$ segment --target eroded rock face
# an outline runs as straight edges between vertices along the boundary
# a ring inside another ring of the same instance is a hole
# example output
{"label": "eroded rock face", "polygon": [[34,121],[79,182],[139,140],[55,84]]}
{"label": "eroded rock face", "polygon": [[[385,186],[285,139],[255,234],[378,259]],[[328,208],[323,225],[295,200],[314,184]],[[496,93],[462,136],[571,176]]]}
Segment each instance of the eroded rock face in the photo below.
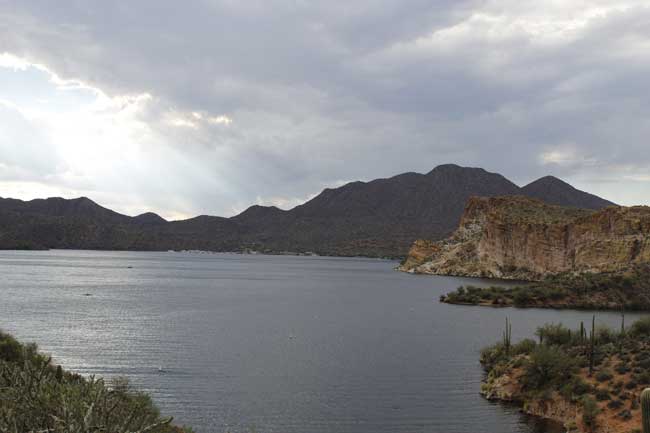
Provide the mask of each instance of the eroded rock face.
{"label": "eroded rock face", "polygon": [[612,206],[600,211],[593,211],[548,205],[538,200],[517,196],[489,198],[475,197],[469,200],[458,228],[450,238],[439,242],[419,240],[414,243],[406,260],[400,269],[407,272],[512,279],[537,280],[551,274],[566,272],[600,272],[621,270],[635,263],[650,262],[650,206],[625,207]]}

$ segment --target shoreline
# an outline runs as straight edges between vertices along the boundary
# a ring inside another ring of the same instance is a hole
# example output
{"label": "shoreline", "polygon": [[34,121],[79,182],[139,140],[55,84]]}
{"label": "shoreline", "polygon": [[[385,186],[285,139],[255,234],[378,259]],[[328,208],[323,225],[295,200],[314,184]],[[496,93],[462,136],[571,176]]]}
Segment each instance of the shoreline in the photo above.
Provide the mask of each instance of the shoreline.
{"label": "shoreline", "polygon": [[402,257],[388,257],[356,255],[334,255],[320,254],[313,252],[297,252],[285,251],[271,252],[249,251],[222,251],[200,250],[167,250],[121,249],[92,249],[88,248],[84,249],[76,248],[54,248],[32,249],[4,249],[0,248],[0,252],[37,252],[60,251],[67,251],[72,252],[76,251],[83,252],[122,252],[145,253],[175,253],[217,255],[221,254],[236,255],[265,256],[279,256],[302,257],[336,258],[347,259],[345,258],[398,262]]}
{"label": "shoreline", "polygon": [[527,399],[516,390],[517,384],[513,382],[513,378],[507,375],[499,377],[492,381],[484,380],[481,385],[480,395],[488,401],[504,405],[509,405],[515,407],[523,414],[552,422],[560,428],[569,433],[574,432],[587,433],[589,430],[580,430],[576,421],[579,417],[581,413],[578,405],[569,403],[558,395],[554,395],[552,399],[543,401],[539,400],[531,400]]}

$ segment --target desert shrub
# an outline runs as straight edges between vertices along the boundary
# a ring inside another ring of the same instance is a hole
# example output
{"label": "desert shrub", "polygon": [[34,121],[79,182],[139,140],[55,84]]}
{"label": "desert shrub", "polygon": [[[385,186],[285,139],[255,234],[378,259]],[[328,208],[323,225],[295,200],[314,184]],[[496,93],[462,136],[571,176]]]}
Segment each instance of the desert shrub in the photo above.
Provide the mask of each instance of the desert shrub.
{"label": "desert shrub", "polygon": [[609,391],[601,388],[596,390],[595,395],[596,399],[599,401],[603,401],[610,400],[611,398]]}
{"label": "desert shrub", "polygon": [[613,376],[612,373],[606,370],[605,370],[598,372],[596,375],[596,380],[600,381],[598,382],[603,382],[611,380]]}
{"label": "desert shrub", "polygon": [[502,361],[507,359],[505,348],[502,342],[497,344],[483,348],[480,354],[480,361],[483,366],[488,370],[494,369],[492,368]]}
{"label": "desert shrub", "polygon": [[630,371],[630,367],[628,365],[621,363],[620,363],[615,367],[615,371],[619,374],[625,374]]}
{"label": "desert shrub", "polygon": [[645,317],[640,319],[633,323],[629,331],[632,336],[637,337],[650,336],[650,317]]}
{"label": "desert shrub", "polygon": [[607,359],[607,353],[599,349],[601,348],[597,346],[594,355],[594,365],[599,366]]}
{"label": "desert shrub", "polygon": [[623,388],[624,384],[623,381],[619,380],[620,381],[615,382],[612,388],[612,390],[615,394],[619,394]]}
{"label": "desert shrub", "polygon": [[571,342],[571,330],[567,328],[561,324],[546,324],[543,326],[538,328],[535,334],[537,335],[544,344],[551,345],[563,345],[567,344]]}
{"label": "desert shrub", "polygon": [[650,384],[650,372],[646,371],[643,371],[643,372],[635,376],[634,378],[639,384],[646,385]]}
{"label": "desert shrub", "polygon": [[600,345],[604,345],[609,343],[613,343],[617,341],[619,334],[611,329],[607,327],[598,327],[596,330],[596,342]]}
{"label": "desert shrub", "polygon": [[585,396],[582,401],[583,417],[583,423],[587,426],[592,429],[596,426],[597,416],[600,411],[598,406],[595,400],[590,396]]}
{"label": "desert shrub", "polygon": [[0,360],[8,362],[21,362],[22,360],[23,350],[21,344],[11,336],[7,334],[0,332]]}
{"label": "desert shrub", "polygon": [[581,378],[577,376],[575,377],[574,377],[570,383],[572,384],[573,392],[575,395],[579,395],[580,396],[590,392],[591,388],[591,385],[590,385]]}
{"label": "desert shrub", "polygon": [[639,361],[646,360],[650,359],[650,353],[648,352],[641,352],[636,356],[636,360]]}
{"label": "desert shrub", "polygon": [[586,394],[591,391],[592,387],[579,376],[575,375],[567,382],[560,388],[560,392],[564,397],[568,399],[573,400]]}
{"label": "desert shrub", "polygon": [[644,358],[639,360],[637,358],[637,363],[638,367],[646,370],[650,370],[650,358]]}
{"label": "desert shrub", "polygon": [[536,348],[537,344],[534,340],[530,339],[525,339],[515,344],[512,348],[512,353],[515,355],[525,354],[529,354]]}
{"label": "desert shrub", "polygon": [[552,386],[559,386],[564,382],[570,380],[575,369],[575,363],[573,359],[558,347],[541,345],[533,350],[525,367],[524,374],[522,378],[522,382],[527,389],[540,390]]}
{"label": "desert shrub", "polygon": [[638,384],[637,383],[635,380],[631,380],[625,384],[625,388],[629,390],[636,388]]}
{"label": "desert shrub", "polygon": [[616,399],[618,400],[611,400],[607,405],[608,408],[613,409],[618,409],[622,407],[623,407],[624,403],[620,400]]}
{"label": "desert shrub", "polygon": [[513,301],[514,305],[520,307],[524,307],[529,305],[533,302],[534,298],[532,294],[529,290],[523,288],[518,290],[514,291],[513,296]]}
{"label": "desert shrub", "polygon": [[617,415],[621,418],[625,420],[630,420],[632,417],[630,410],[623,410]]}
{"label": "desert shrub", "polygon": [[597,342],[596,344],[600,344],[598,348],[599,352],[607,356],[616,353],[618,353],[619,350],[615,344],[610,342],[604,343],[601,344]]}

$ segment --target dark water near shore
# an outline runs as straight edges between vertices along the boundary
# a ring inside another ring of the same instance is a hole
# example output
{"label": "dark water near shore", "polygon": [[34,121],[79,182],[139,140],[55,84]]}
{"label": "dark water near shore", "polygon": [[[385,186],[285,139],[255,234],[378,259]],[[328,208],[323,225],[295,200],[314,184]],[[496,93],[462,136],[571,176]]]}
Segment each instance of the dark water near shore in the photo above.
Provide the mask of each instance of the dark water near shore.
{"label": "dark water near shore", "polygon": [[[175,416],[177,422],[192,425],[197,432],[360,433],[409,433],[413,432],[468,433],[496,433],[553,432],[553,428],[520,415],[516,409],[486,402],[478,394],[482,373],[478,360],[479,349],[499,339],[506,314],[513,322],[513,339],[530,336],[537,326],[552,321],[577,326],[580,320],[589,320],[592,313],[570,311],[495,309],[438,304],[438,295],[474,280],[455,278],[414,276],[392,271],[394,262],[374,260],[300,257],[108,252],[53,251],[49,252],[0,252],[0,327],[26,341],[36,342],[69,370],[108,377],[126,374],[137,387],[151,393],[164,412]],[[618,326],[620,318],[615,313],[597,313],[599,321]]]}

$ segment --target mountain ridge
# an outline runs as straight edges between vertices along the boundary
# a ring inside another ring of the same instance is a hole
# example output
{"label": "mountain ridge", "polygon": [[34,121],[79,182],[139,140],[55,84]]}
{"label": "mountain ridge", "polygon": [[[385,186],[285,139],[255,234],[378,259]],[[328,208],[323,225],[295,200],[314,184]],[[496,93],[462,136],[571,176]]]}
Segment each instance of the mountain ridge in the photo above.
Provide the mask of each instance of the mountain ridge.
{"label": "mountain ridge", "polygon": [[388,257],[404,257],[415,238],[441,239],[453,232],[469,198],[473,196],[498,196],[521,195],[525,187],[532,194],[546,194],[546,200],[569,201],[575,204],[599,209],[612,203],[578,190],[565,183],[545,181],[535,187],[535,182],[521,188],[500,174],[477,168],[462,167],[454,164],[444,164],[436,167],[425,174],[410,172],[366,182],[350,182],[337,188],[327,188],[310,200],[289,210],[283,210],[273,206],[251,206],[239,214],[228,218],[204,215],[184,220],[167,221],[158,215],[148,212],[134,217],[123,215],[101,206],[87,198],[69,199],[54,198],[26,201],[0,198],[0,248],[52,248],[162,250],[202,249],[217,251],[307,252],[329,255]]}

